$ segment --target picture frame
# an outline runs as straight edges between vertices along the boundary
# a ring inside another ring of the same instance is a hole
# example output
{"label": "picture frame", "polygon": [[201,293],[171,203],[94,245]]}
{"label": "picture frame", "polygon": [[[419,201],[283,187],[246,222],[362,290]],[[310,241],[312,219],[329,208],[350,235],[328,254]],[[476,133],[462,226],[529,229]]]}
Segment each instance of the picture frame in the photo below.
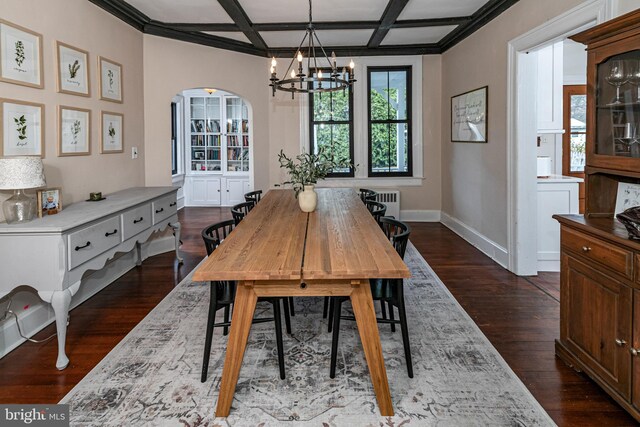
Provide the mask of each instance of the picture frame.
{"label": "picture frame", "polygon": [[488,86],[486,86],[451,97],[451,142],[487,143],[488,119]]}
{"label": "picture frame", "polygon": [[0,98],[0,116],[1,120],[0,145],[0,156],[8,157],[19,156],[33,156],[44,157],[44,104],[16,100],[3,98]]}
{"label": "picture frame", "polygon": [[43,189],[37,191],[37,207],[38,217],[42,218],[44,216],[58,214],[62,209],[62,195],[61,188],[56,187],[54,188]]}
{"label": "picture frame", "polygon": [[119,103],[123,103],[122,72],[122,65],[116,62],[103,57],[99,56],[98,61],[99,91],[99,99]]}
{"label": "picture frame", "polygon": [[621,213],[628,209],[633,207],[640,206],[640,184],[636,184],[623,182],[618,182],[616,201],[614,212],[614,217],[619,213]]}
{"label": "picture frame", "polygon": [[101,111],[101,154],[120,153],[124,152],[124,114],[107,111]]}
{"label": "picture frame", "polygon": [[86,51],[56,40],[55,45],[57,72],[57,92],[79,96],[90,97],[89,58],[89,53]]}
{"label": "picture frame", "polygon": [[90,155],[91,149],[90,139],[91,139],[91,110],[59,105],[58,110],[58,157],[70,156]]}
{"label": "picture frame", "polygon": [[0,19],[0,81],[42,89],[44,86],[42,40],[42,35],[2,19]]}

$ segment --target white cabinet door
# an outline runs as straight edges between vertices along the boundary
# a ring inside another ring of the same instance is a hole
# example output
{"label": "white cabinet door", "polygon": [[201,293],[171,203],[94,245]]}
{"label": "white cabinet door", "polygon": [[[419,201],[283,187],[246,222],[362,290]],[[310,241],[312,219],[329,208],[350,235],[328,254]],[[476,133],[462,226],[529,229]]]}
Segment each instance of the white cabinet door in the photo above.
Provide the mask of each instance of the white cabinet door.
{"label": "white cabinet door", "polygon": [[196,206],[219,206],[221,203],[221,179],[213,177],[191,177],[186,181],[190,182],[189,200],[187,201],[187,205]]}
{"label": "white cabinet door", "polygon": [[544,48],[537,52],[538,64],[537,109],[537,119],[538,131],[544,133],[556,133],[562,131],[562,96],[563,74],[563,43],[559,42],[555,44]]}
{"label": "white cabinet door", "polygon": [[249,192],[253,191],[253,190],[250,184],[250,180],[246,179],[248,180],[244,180],[243,189],[243,191],[245,194]]}
{"label": "white cabinet door", "polygon": [[244,183],[249,180],[244,179],[226,178],[226,205],[231,206],[239,203],[244,202],[245,187]]}

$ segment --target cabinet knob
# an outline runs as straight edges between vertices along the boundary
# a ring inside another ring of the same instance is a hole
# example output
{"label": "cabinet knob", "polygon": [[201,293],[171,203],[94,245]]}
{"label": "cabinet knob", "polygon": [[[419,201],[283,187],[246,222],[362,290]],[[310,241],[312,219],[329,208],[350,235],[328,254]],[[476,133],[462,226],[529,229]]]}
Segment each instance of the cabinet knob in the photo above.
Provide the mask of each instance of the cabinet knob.
{"label": "cabinet knob", "polygon": [[583,252],[588,252],[592,250],[591,247],[585,246],[583,246],[582,249]]}
{"label": "cabinet knob", "polygon": [[632,356],[640,356],[640,349],[632,348],[630,348],[630,352]]}
{"label": "cabinet knob", "polygon": [[615,339],[615,342],[617,346],[622,347],[626,345],[626,341],[621,339]]}

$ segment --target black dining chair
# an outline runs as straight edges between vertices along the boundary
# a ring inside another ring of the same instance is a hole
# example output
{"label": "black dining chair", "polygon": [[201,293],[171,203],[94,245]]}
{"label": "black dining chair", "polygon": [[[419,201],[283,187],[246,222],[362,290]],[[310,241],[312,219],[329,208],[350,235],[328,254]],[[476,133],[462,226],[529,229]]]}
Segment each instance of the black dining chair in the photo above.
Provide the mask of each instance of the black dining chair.
{"label": "black dining chair", "polygon": [[[234,303],[236,288],[236,281],[210,281],[210,297],[201,378],[201,382],[205,383],[207,376],[214,328],[223,327],[223,335],[227,335],[231,323],[229,318],[230,308]],[[258,302],[263,301],[271,303],[273,307],[274,316],[265,318],[254,318],[252,322],[254,324],[275,321],[276,341],[280,374],[280,379],[285,379],[284,355],[280,306],[280,302],[283,298],[265,298],[258,298]],[[208,255],[210,255],[232,231],[236,225],[234,220],[227,220],[207,226],[201,233],[203,238]],[[219,309],[223,309],[223,321],[215,323],[216,314]]]}
{"label": "black dining chair", "polygon": [[382,228],[382,224],[380,219],[385,216],[387,207],[385,204],[378,202],[370,200],[366,200],[365,203],[366,206],[369,211],[380,227]]}
{"label": "black dining chair", "polygon": [[[231,208],[231,212],[236,225],[238,225],[244,218],[253,208],[255,206],[255,202],[251,201],[247,201],[236,205]],[[290,317],[295,315],[293,308],[293,299],[294,298],[290,297],[283,300],[283,305],[285,317],[286,330],[288,334],[291,334],[291,324]]]}
{"label": "black dining chair", "polygon": [[260,201],[262,194],[262,190],[258,190],[250,192],[249,192],[243,195],[246,202],[253,202],[256,204]]}
{"label": "black dining chair", "polygon": [[[407,367],[408,376],[413,379],[413,370],[410,347],[406,312],[405,308],[403,279],[371,279],[370,283],[372,296],[374,301],[380,301],[389,305],[390,313],[389,319],[379,317],[376,322],[395,325],[400,323]],[[387,217],[381,217],[382,230],[393,245],[400,257],[404,258],[411,228],[403,222]],[[331,357],[330,377],[335,378],[340,320],[355,320],[354,316],[341,316],[342,303],[347,301],[349,297],[340,296],[331,298],[334,306],[333,319],[333,331]],[[399,320],[394,320],[393,307],[398,308]]]}
{"label": "black dining chair", "polygon": [[361,188],[360,190],[359,188],[359,195],[364,204],[367,200],[377,201],[376,197],[377,198],[378,194],[376,191],[368,189]]}
{"label": "black dining chair", "polygon": [[255,205],[255,202],[251,201],[249,202],[243,202],[232,206],[231,211],[234,221],[237,226],[243,218],[252,210]]}

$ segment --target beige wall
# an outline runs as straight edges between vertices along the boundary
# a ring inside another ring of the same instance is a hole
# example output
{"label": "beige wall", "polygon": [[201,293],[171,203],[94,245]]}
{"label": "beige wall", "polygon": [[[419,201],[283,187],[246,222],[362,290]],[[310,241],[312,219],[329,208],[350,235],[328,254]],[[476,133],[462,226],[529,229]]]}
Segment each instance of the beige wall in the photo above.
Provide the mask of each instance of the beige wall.
{"label": "beige wall", "polygon": [[[470,37],[443,54],[442,77],[442,112],[442,147],[442,210],[503,247],[507,247],[507,124],[507,46],[509,41],[559,15],[582,2],[581,0],[525,0],[517,3]],[[450,97],[488,84],[488,144],[451,143],[450,118]]]}
{"label": "beige wall", "polygon": [[144,67],[145,117],[146,185],[171,185],[170,144],[170,102],[175,95],[186,89],[208,87],[221,89],[238,95],[245,99],[251,106],[253,117],[255,188],[267,188],[269,180],[268,162],[275,163],[275,157],[269,155],[269,102],[267,82],[268,78],[268,64],[267,59],[249,55],[147,35],[144,35]]}
{"label": "beige wall", "polygon": [[[88,198],[89,191],[101,191],[106,194],[129,187],[144,185],[143,120],[142,34],[113,16],[85,0],[2,0],[0,11],[1,18],[34,31],[43,35],[44,89],[37,89],[0,82],[0,97],[41,103],[45,104],[44,137],[45,154],[44,161],[48,187],[62,187],[64,205]],[[89,59],[91,94],[90,98],[56,93],[55,57],[54,46],[55,39],[85,50],[89,52]],[[91,110],[91,156],[57,157],[57,105],[74,106]],[[123,90],[125,103],[121,104],[98,100],[97,58],[100,54],[123,65]],[[124,130],[125,152],[121,154],[100,154],[100,110],[120,112],[124,114]],[[138,145],[141,157],[132,161],[129,148],[133,145]],[[11,193],[1,192],[0,197],[3,201]],[[0,212],[0,222],[4,219]]]}

